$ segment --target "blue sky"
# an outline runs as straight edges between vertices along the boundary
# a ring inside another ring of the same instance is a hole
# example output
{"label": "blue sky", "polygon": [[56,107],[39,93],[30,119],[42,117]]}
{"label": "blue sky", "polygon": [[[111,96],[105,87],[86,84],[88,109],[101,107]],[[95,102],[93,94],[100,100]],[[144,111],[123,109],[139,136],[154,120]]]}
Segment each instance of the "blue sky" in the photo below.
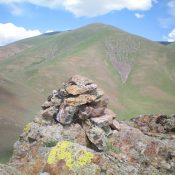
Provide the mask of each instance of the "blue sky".
{"label": "blue sky", "polygon": [[152,40],[159,41],[165,40],[166,41],[175,41],[175,0],[0,0],[0,45],[4,45],[20,39],[38,35],[45,32],[52,31],[61,31],[78,28],[91,23],[101,23],[113,25],[126,31]]}

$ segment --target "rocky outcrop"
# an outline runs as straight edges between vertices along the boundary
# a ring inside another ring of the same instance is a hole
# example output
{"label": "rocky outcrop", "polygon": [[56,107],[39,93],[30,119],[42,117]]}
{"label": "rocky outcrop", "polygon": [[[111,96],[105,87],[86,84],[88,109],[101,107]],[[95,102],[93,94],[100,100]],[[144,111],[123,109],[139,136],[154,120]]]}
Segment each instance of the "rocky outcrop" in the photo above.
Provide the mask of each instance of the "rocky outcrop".
{"label": "rocky outcrop", "polygon": [[136,174],[140,175],[161,174],[159,175],[171,174],[175,173],[175,116],[169,117],[165,115],[158,115],[142,116],[135,118],[128,122],[118,121],[117,116],[111,110],[107,108],[108,100],[101,89],[89,79],[77,75],[70,78],[59,90],[53,90],[52,94],[47,99],[43,104],[40,112],[31,123],[27,124],[19,139],[14,145],[14,150],[12,158],[8,165],[0,165],[0,173],[4,175],[8,167],[9,174],[48,175],[60,175],[64,174],[77,175],[99,175],[103,174],[110,175],[125,175]]}
{"label": "rocky outcrop", "polygon": [[173,134],[175,131],[175,115],[171,116],[164,115],[160,114],[156,115],[142,115],[136,118],[133,118],[132,120],[134,123],[134,127],[136,127],[140,129],[143,133],[148,134],[154,133],[158,135],[163,134]]}

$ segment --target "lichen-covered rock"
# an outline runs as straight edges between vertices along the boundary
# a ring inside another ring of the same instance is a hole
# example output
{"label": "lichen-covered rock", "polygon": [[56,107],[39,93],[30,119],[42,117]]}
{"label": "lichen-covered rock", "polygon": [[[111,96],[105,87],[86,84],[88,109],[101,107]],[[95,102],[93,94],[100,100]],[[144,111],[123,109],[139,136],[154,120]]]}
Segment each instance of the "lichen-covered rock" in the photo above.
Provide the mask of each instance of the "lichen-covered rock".
{"label": "lichen-covered rock", "polygon": [[169,175],[174,174],[175,170],[175,116],[159,115],[145,115],[135,118],[131,121],[127,122],[118,121],[116,115],[112,111],[107,108],[109,99],[104,96],[104,92],[92,81],[84,77],[76,75],[71,78],[59,89],[52,92],[42,106],[42,110],[33,121],[25,126],[23,132],[20,136],[18,141],[14,145],[14,150],[13,155],[9,164],[4,166],[0,165],[0,174],[5,175],[9,173],[17,175],[62,175],[63,172],[67,175],[129,175],[133,174],[138,175]]}
{"label": "lichen-covered rock", "polygon": [[171,116],[163,115],[160,114],[156,115],[146,115],[140,116],[136,118],[133,118],[132,120],[134,123],[134,127],[136,127],[140,129],[142,131],[146,133],[175,133],[175,115]]}
{"label": "lichen-covered rock", "polygon": [[0,164],[0,174],[3,175],[19,175],[20,173],[17,168],[16,168],[12,165],[8,165]]}
{"label": "lichen-covered rock", "polygon": [[30,130],[32,126],[32,123],[30,123],[26,124],[26,125],[23,129],[24,134],[25,133],[28,133]]}
{"label": "lichen-covered rock", "polygon": [[26,133],[26,129],[24,133],[20,135],[20,139],[14,144],[14,149],[13,160],[22,156],[26,157],[25,156],[27,153],[33,146],[38,144],[45,147],[50,147],[55,146],[55,144],[59,141],[64,139],[67,140],[73,141],[81,144],[82,145],[86,145],[86,135],[84,131],[81,126],[77,123],[78,124],[72,124],[69,128],[65,129],[64,128],[61,124],[55,124],[49,125],[51,124],[43,125],[33,122],[34,123],[30,123],[30,125],[27,125],[27,131]]}
{"label": "lichen-covered rock", "polygon": [[[155,169],[159,170],[159,173],[164,172],[164,174],[169,174],[173,173],[175,166],[175,158],[172,153],[175,148],[175,139],[169,139],[165,137],[160,139],[159,137],[151,137],[147,135],[146,135],[138,129],[128,125],[124,123],[120,123],[120,131],[113,133],[113,136],[109,139],[113,146],[121,148],[120,149],[120,153],[121,154],[117,155],[118,159],[123,159],[129,163],[134,163],[139,165],[147,165],[147,167],[152,167]],[[144,166],[143,167],[141,166],[144,170]]]}
{"label": "lichen-covered rock", "polygon": [[87,137],[90,142],[91,143],[92,143],[95,148],[96,146],[96,149],[101,151],[104,150],[105,145],[105,141],[107,137],[105,131],[101,128],[97,126],[93,125],[92,126],[90,121],[85,121],[87,122],[83,123],[83,127],[87,136]]}
{"label": "lichen-covered rock", "polygon": [[91,162],[94,156],[91,150],[88,150],[87,148],[76,144],[68,141],[60,141],[62,142],[58,142],[56,146],[52,148],[48,156],[47,163],[48,164],[50,165],[55,164],[60,161],[63,160],[65,161],[65,166],[66,166],[75,174],[82,174],[84,170],[85,175],[86,174],[96,175],[99,174],[100,170],[98,166]]}

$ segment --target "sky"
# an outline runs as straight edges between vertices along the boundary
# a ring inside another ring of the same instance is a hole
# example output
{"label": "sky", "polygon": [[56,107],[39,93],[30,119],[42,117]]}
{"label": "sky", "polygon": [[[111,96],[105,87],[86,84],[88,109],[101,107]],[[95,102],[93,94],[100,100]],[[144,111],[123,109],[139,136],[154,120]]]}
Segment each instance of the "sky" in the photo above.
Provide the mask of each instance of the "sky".
{"label": "sky", "polygon": [[175,0],[0,0],[0,46],[3,46],[18,40],[39,35],[43,33],[55,31],[63,31],[78,28],[91,23],[102,23],[111,25],[133,34],[135,34],[154,41],[175,41]]}

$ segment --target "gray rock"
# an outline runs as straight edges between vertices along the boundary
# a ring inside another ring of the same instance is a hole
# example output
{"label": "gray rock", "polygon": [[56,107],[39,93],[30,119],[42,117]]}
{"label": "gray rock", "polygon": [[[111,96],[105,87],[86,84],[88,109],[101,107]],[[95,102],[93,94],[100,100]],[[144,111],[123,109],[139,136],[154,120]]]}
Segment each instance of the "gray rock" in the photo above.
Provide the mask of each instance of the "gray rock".
{"label": "gray rock", "polygon": [[64,140],[67,140],[78,143],[85,146],[87,145],[87,137],[85,132],[82,127],[78,124],[71,124],[70,126],[65,128],[65,129],[62,130],[62,134],[60,135],[62,135]]}
{"label": "gray rock", "polygon": [[58,90],[58,97],[59,99],[63,99],[67,97],[68,95],[67,91],[63,88],[62,88]]}
{"label": "gray rock", "polygon": [[45,172],[41,172],[37,175],[51,175],[49,173]]}
{"label": "gray rock", "polygon": [[59,107],[61,103],[61,99],[60,99],[56,97],[52,97],[51,100],[52,104],[56,107]]}
{"label": "gray rock", "polygon": [[57,96],[58,95],[58,91],[57,90],[53,90],[52,93],[53,97]]}
{"label": "gray rock", "polygon": [[58,109],[57,108],[53,106],[54,107],[50,107],[42,111],[41,112],[42,117],[46,120],[51,120],[52,121],[53,120],[55,115],[58,113]]}
{"label": "gray rock", "polygon": [[53,104],[51,101],[45,101],[43,105],[41,106],[43,110],[44,110],[54,105]]}
{"label": "gray rock", "polygon": [[85,110],[80,111],[79,116],[79,118],[84,119],[92,118],[102,116],[104,114],[105,108],[95,108],[88,106],[83,109]]}
{"label": "gray rock", "polygon": [[98,126],[102,128],[110,125],[113,123],[113,119],[115,118],[115,114],[111,111],[107,109],[105,110],[105,114],[99,117],[96,117],[89,119]]}
{"label": "gray rock", "polygon": [[86,135],[91,143],[99,150],[104,150],[104,148],[106,144],[106,134],[103,129],[97,126],[93,126],[89,120],[87,121],[83,124],[83,127],[85,131]]}
{"label": "gray rock", "polygon": [[62,108],[60,109],[56,117],[56,120],[60,123],[64,125],[69,125],[73,122],[74,116],[77,111],[77,107],[71,106],[67,106],[69,107]]}
{"label": "gray rock", "polygon": [[114,130],[116,130],[120,131],[121,127],[120,128],[120,124],[117,120],[113,120],[111,124],[110,123],[110,127]]}
{"label": "gray rock", "polygon": [[20,175],[20,173],[16,167],[12,165],[10,165],[0,164],[0,175]]}
{"label": "gray rock", "polygon": [[85,77],[78,75],[74,75],[76,76],[71,77],[65,85],[66,86],[72,84],[78,85],[79,87],[88,85],[93,83],[93,81]]}

